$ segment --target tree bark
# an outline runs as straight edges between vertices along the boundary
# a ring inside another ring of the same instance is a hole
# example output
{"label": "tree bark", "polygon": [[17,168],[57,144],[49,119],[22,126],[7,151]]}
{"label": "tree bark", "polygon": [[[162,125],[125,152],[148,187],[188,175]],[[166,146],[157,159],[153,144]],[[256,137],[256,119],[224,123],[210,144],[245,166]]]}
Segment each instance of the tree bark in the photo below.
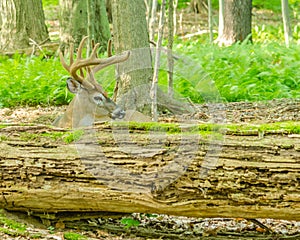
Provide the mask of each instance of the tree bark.
{"label": "tree bark", "polygon": [[152,119],[155,121],[159,120],[158,119],[158,113],[157,108],[158,110],[157,104],[158,106],[157,99],[158,79],[159,72],[160,66],[161,50],[163,37],[165,20],[164,21],[165,13],[166,1],[162,0],[161,5],[160,16],[159,21],[158,32],[158,36],[157,45],[155,50],[156,52],[155,57],[154,70],[152,83],[150,95],[151,95],[152,102],[152,106],[151,110],[152,114]]}
{"label": "tree bark", "polygon": [[151,55],[149,45],[149,38],[147,28],[146,15],[146,9],[144,1],[136,0],[129,1],[125,0],[112,0],[113,33],[116,53],[120,53],[127,50],[131,50],[131,56],[127,61],[119,65],[117,70],[119,78],[117,79],[117,83],[115,91],[115,98],[120,106],[121,104],[124,109],[131,109],[140,111],[149,114],[150,112],[150,85],[153,72]]}
{"label": "tree bark", "polygon": [[[255,130],[243,130],[240,125],[228,130],[223,140],[220,136],[225,133],[221,129],[214,134],[199,125],[202,130],[197,134],[191,132],[196,126],[185,124],[180,127],[181,134],[172,134],[176,129],[176,125],[146,125],[140,124],[127,126],[123,125],[110,125],[106,123],[92,128],[72,133],[44,126],[0,126],[0,207],[5,209],[43,215],[65,213],[65,212],[91,214],[97,212],[133,212],[158,213],[198,217],[223,217],[268,218],[295,220],[300,220],[300,190],[299,186],[300,170],[300,153],[299,134],[293,134],[285,130],[265,130],[264,134]],[[73,139],[78,139],[74,145],[64,143]],[[166,134],[166,129],[173,130]]]}
{"label": "tree bark", "polygon": [[290,42],[292,39],[293,38],[292,33],[290,21],[289,16],[289,11],[288,0],[281,0],[282,16],[284,28],[284,32],[285,42],[286,46],[289,47]]}
{"label": "tree bark", "polygon": [[149,29],[149,40],[151,41],[155,41],[154,36],[155,38],[156,29],[156,25],[157,11],[157,7],[158,3],[157,0],[152,0],[151,10],[150,8],[149,11],[149,19],[148,23]]}
{"label": "tree bark", "polygon": [[0,5],[1,10],[0,17],[1,26],[0,27],[0,51],[12,51],[20,49],[29,47],[32,40],[38,44],[47,41],[49,37],[47,28],[45,24],[45,19],[41,0],[1,0]]}
{"label": "tree bark", "polygon": [[[145,13],[146,9],[144,1],[136,0],[129,1],[123,0],[112,0],[113,32],[115,49],[117,54],[130,49],[131,54],[127,61],[117,65],[117,81],[114,93],[114,100],[125,109],[136,110],[150,116],[151,112],[151,99],[150,95],[151,81],[153,77],[153,72],[151,50],[149,46],[149,41],[147,25]],[[167,109],[172,112],[177,114],[182,113],[186,113],[194,111],[187,104],[172,99],[159,88],[157,93],[160,109]]]}
{"label": "tree bark", "polygon": [[[106,10],[105,0],[88,1],[70,0],[60,0],[59,4],[60,6],[60,36],[61,46],[62,50],[68,50],[70,44],[72,43],[76,46],[78,46],[83,36],[90,35],[90,39],[94,39],[96,43],[100,43],[102,47],[99,51],[105,52],[107,47],[107,43],[111,36],[110,31],[108,19],[107,15]],[[93,3],[93,7],[89,6],[88,8],[88,3]]]}
{"label": "tree bark", "polygon": [[223,45],[228,46],[233,44],[237,42],[242,42],[247,39],[252,42],[251,31],[251,18],[252,4],[252,0],[224,0],[224,20],[223,18],[224,23],[224,27],[222,33],[218,38],[219,45]]}
{"label": "tree bark", "polygon": [[213,43],[213,16],[212,1],[210,0],[208,0],[208,25],[209,31],[210,43]]}
{"label": "tree bark", "polygon": [[191,0],[190,3],[190,7],[191,11],[195,12],[196,13],[206,13],[207,11],[207,0]]}
{"label": "tree bark", "polygon": [[[223,35],[224,25],[224,0],[219,0],[219,17],[218,32],[218,38],[219,38]],[[218,42],[218,39],[217,40]]]}
{"label": "tree bark", "polygon": [[167,47],[168,51],[167,55],[168,61],[168,96],[172,98],[174,94],[173,77],[174,65],[173,52],[173,44],[174,40],[175,30],[176,27],[174,27],[176,22],[176,4],[174,0],[169,0],[168,7],[168,42]]}
{"label": "tree bark", "polygon": [[111,4],[112,0],[106,0],[106,10],[109,22],[110,23],[112,23],[112,5]]}

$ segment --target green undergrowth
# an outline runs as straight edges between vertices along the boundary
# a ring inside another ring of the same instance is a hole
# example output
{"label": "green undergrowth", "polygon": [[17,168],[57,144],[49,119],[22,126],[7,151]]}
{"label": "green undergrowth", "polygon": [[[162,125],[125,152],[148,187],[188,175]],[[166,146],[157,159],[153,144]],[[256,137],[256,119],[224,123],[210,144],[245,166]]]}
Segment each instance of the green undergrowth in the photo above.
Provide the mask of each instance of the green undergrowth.
{"label": "green undergrowth", "polygon": [[[28,232],[26,224],[24,224],[7,217],[6,216],[3,209],[0,209],[0,236],[1,234],[2,233],[8,235],[13,239],[42,239],[42,234],[38,232],[34,233]],[[88,239],[88,238],[78,233],[70,232],[65,232],[64,235],[64,239],[69,240],[83,240]],[[55,228],[52,227],[47,230],[49,230],[49,234],[53,234],[55,229]]]}
{"label": "green undergrowth", "polygon": [[28,57],[16,54],[11,58],[0,56],[0,76],[1,74],[0,83],[0,107],[29,106],[35,106],[39,105],[44,106],[65,104],[69,102],[72,96],[66,92],[66,85],[65,81],[66,77],[66,73],[61,66],[60,62],[56,57],[47,59],[40,57]]}
{"label": "green undergrowth", "polygon": [[53,6],[57,6],[59,4],[59,0],[42,0],[43,6],[44,7]]}
{"label": "green undergrowth", "polygon": [[[180,59],[175,61],[174,82],[175,97],[182,99],[189,99],[195,103],[204,103],[208,101],[221,102],[254,101],[268,100],[284,98],[300,98],[300,45],[292,45],[288,48],[277,42],[249,44],[238,44],[228,47],[224,47],[203,43],[201,39],[197,39],[190,41],[176,40],[174,51],[179,53]],[[67,91],[66,84],[67,73],[62,67],[57,57],[46,59],[39,57],[28,57],[16,55],[11,58],[0,56],[0,107],[64,105],[69,103],[74,96]],[[96,77],[100,83],[111,97],[115,83],[115,71],[113,65],[99,72]],[[159,87],[167,92],[167,72],[162,65],[159,77]]]}
{"label": "green undergrowth", "polygon": [[28,232],[26,230],[26,226],[23,224],[8,218],[5,216],[2,209],[0,209],[0,232],[4,233],[12,237],[19,237],[23,236],[24,237],[28,236]]}
{"label": "green undergrowth", "polygon": [[65,233],[64,234],[64,239],[67,240],[84,240],[88,239],[88,238],[78,233],[71,232],[67,232]]}
{"label": "green undergrowth", "polygon": [[[268,100],[280,98],[300,98],[300,34],[299,13],[300,9],[298,0],[289,0],[293,40],[289,47],[285,47],[283,26],[281,18],[281,7],[280,0],[265,1],[253,0],[253,8],[272,13],[270,15],[276,17],[270,22],[259,19],[253,22],[252,34],[253,44],[240,43],[227,47],[220,47],[216,44],[209,44],[207,34],[198,35],[190,39],[181,39],[179,35],[175,37],[173,52],[181,58],[175,62],[174,75],[174,91],[176,97],[188,99],[196,103],[211,101],[220,102],[255,101]],[[12,58],[0,56],[0,107],[65,105],[69,103],[73,96],[67,91],[65,81],[68,75],[61,65],[59,59],[55,56],[49,58],[33,56],[29,57],[16,54]],[[113,66],[104,69],[97,75],[97,79],[111,97],[115,84],[115,70]],[[166,91],[167,87],[167,69],[162,66],[159,77],[159,87]],[[43,0],[44,7],[48,8],[58,5],[59,0]],[[179,8],[189,8],[189,0],[178,1]],[[213,0],[213,9],[218,9],[218,0]]]}
{"label": "green undergrowth", "polygon": [[[293,45],[288,48],[276,42],[264,44],[249,44],[243,43],[221,48],[214,45],[202,44],[200,40],[195,40],[188,43],[180,42],[176,45],[175,50],[181,53],[183,63],[187,62],[190,64],[182,64],[178,63],[181,68],[175,76],[175,83],[174,88],[175,92],[184,97],[188,97],[194,102],[205,102],[211,97],[213,101],[233,102],[244,101],[256,101],[277,99],[284,98],[300,98],[300,57],[299,55],[300,45]],[[167,84],[167,77],[161,78],[163,86]],[[184,76],[190,76],[190,72],[194,74],[188,78]]]}

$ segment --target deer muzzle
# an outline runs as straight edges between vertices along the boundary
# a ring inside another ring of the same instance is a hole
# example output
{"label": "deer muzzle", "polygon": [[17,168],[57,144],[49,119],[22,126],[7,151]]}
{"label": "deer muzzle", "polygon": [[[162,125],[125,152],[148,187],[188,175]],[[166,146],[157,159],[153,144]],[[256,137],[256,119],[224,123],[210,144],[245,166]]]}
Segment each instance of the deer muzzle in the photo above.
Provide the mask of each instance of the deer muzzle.
{"label": "deer muzzle", "polygon": [[113,112],[112,112],[110,117],[113,119],[120,119],[124,118],[124,117],[126,113],[123,109],[118,106],[117,106]]}

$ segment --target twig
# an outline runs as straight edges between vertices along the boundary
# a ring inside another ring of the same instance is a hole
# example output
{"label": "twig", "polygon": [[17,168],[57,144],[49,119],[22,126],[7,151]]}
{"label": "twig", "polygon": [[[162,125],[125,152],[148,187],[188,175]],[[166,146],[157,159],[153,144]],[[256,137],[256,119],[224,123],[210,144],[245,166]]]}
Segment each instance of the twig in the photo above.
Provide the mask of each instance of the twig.
{"label": "twig", "polygon": [[150,95],[152,99],[152,117],[154,121],[157,121],[158,116],[157,111],[157,94],[158,80],[158,76],[160,64],[160,58],[163,35],[164,25],[164,20],[165,8],[166,0],[162,0],[161,6],[161,10],[160,15],[159,24],[158,39],[156,49],[156,55],[153,77]]}
{"label": "twig", "polygon": [[273,230],[268,227],[262,223],[258,220],[256,219],[250,219],[252,218],[248,219],[247,220],[252,222],[260,227],[265,230],[266,230],[266,233],[274,233]]}
{"label": "twig", "polygon": [[33,50],[32,51],[31,56],[33,56],[35,52],[35,47],[36,47],[41,51],[44,56],[45,58],[46,56],[46,55],[41,46],[41,45],[49,40],[49,38],[47,38],[47,39],[43,41],[39,44],[34,40],[30,38],[29,39],[30,43],[29,44],[33,46]]}

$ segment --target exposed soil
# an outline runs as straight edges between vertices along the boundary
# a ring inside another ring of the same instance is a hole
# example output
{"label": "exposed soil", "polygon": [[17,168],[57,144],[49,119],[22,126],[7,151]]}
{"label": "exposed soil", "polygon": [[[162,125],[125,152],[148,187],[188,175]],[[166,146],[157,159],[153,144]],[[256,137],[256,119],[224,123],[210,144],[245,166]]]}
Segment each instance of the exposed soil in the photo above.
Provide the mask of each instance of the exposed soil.
{"label": "exposed soil", "polygon": [[[216,119],[216,117],[222,117],[221,122],[226,123],[252,123],[254,124],[287,121],[300,121],[300,99],[276,99],[276,100],[256,102],[239,102],[215,104],[200,104],[193,106],[196,112],[194,115],[172,116],[167,116],[163,115],[160,119],[162,121],[166,121],[175,122],[179,119],[195,119],[200,121],[198,122],[208,122]],[[67,106],[57,107],[50,106],[52,107],[20,107],[12,109],[8,108],[0,109],[0,123],[26,123],[47,124],[51,124],[55,118],[62,114],[65,110]]]}

